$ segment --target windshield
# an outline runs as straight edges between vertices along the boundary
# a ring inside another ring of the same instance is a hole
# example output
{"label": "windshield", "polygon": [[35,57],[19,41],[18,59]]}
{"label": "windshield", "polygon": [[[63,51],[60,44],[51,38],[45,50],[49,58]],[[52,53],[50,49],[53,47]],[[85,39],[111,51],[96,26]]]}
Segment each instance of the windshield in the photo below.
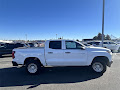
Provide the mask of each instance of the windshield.
{"label": "windshield", "polygon": [[33,43],[29,43],[30,47],[34,47],[34,44]]}
{"label": "windshield", "polygon": [[82,43],[80,42],[76,42],[78,43],[83,47],[88,47],[86,46]]}
{"label": "windshield", "polygon": [[99,45],[101,43],[99,42],[93,42],[93,44]]}
{"label": "windshield", "polygon": [[111,44],[115,44],[117,43],[111,42],[108,43]]}

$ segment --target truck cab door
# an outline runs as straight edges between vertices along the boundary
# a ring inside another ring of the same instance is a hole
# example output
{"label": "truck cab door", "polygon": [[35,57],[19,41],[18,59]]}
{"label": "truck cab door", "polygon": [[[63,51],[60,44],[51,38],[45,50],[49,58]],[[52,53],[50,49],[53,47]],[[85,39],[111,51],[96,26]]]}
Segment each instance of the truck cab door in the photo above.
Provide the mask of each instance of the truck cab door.
{"label": "truck cab door", "polygon": [[64,61],[63,54],[63,48],[62,50],[63,47],[63,43],[62,45],[63,41],[61,40],[60,40],[56,41],[58,40],[54,41],[55,40],[51,41],[51,40],[47,42],[45,48],[45,57],[47,65],[52,66],[61,66]]}
{"label": "truck cab door", "polygon": [[65,42],[64,56],[64,65],[67,66],[77,66],[86,65],[87,63],[87,51],[80,43],[73,41],[65,41],[64,44]]}

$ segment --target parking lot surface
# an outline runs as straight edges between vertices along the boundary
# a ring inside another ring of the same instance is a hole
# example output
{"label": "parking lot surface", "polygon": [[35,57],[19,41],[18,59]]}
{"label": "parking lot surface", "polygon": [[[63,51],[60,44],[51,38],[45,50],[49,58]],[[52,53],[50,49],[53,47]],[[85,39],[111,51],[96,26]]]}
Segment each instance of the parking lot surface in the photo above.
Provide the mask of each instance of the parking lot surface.
{"label": "parking lot surface", "polygon": [[12,60],[12,59],[11,55],[4,56],[0,58],[0,90],[21,90],[26,89],[45,90],[120,90],[120,53],[114,53],[113,56],[113,63],[111,67],[110,68],[108,67],[106,72],[102,75],[91,72],[90,68],[88,67],[48,67],[43,70],[41,74],[37,75],[30,75],[25,71],[25,67],[20,67],[22,66],[17,67],[13,67],[11,62]]}

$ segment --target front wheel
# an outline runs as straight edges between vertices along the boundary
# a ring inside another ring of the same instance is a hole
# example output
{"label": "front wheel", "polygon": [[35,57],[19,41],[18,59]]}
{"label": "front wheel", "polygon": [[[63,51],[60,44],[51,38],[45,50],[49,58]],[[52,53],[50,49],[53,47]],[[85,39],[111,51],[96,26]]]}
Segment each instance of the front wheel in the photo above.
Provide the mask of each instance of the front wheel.
{"label": "front wheel", "polygon": [[105,62],[98,60],[100,61],[94,61],[91,66],[92,70],[97,73],[104,73],[106,71],[107,67]]}

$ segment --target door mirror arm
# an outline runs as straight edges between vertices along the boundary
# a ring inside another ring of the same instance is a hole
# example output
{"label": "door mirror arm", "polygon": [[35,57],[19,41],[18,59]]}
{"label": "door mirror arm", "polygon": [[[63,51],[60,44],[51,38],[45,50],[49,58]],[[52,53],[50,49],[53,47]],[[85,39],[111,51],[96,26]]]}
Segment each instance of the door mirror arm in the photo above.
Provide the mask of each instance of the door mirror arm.
{"label": "door mirror arm", "polygon": [[79,49],[84,50],[85,50],[85,47],[82,47]]}

